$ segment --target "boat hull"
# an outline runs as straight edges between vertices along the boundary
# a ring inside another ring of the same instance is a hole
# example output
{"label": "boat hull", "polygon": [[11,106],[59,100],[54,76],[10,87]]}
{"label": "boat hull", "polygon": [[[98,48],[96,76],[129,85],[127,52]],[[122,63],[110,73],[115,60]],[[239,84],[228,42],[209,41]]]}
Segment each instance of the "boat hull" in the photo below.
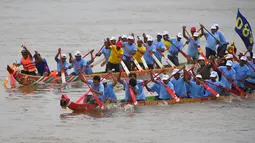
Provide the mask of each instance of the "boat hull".
{"label": "boat hull", "polygon": [[[7,70],[11,75],[12,73],[14,77],[19,84],[24,85],[35,85],[39,83],[54,83],[61,84],[61,77],[45,76],[46,77],[40,76],[35,76],[23,74],[20,71],[16,70],[15,70],[8,65],[7,66]],[[148,70],[143,70],[145,71],[133,71],[130,73],[136,73],[139,78],[143,78],[148,77],[150,73],[149,72]],[[80,81],[80,79],[78,75],[77,76],[69,75],[70,76],[66,76],[66,80],[69,84],[69,82],[73,82]],[[107,75],[107,73],[97,73],[93,74],[87,75],[84,76],[88,79],[92,79],[95,76],[99,76],[103,77]],[[175,68],[165,68],[165,72],[170,72]],[[160,69],[159,69],[152,70],[156,73],[158,73],[162,70]],[[117,77],[119,73],[113,73],[113,76]],[[111,80],[111,77],[105,77],[110,80]],[[124,75],[126,73],[122,73],[124,77]]]}
{"label": "boat hull", "polygon": [[[231,97],[231,95],[227,95],[229,96],[212,97],[196,98],[188,98],[182,99],[178,102],[175,101],[177,100],[160,100],[142,101],[138,101],[137,107],[138,106],[147,106],[151,105],[166,104],[175,104],[192,103],[197,103],[206,101],[210,101],[223,100],[230,99]],[[74,112],[85,112],[89,110],[100,110],[100,108],[93,104],[79,103],[72,102],[67,95],[62,95],[60,102],[65,103],[60,105],[64,108],[68,108]],[[123,103],[123,105],[126,104],[133,104],[131,103]]]}

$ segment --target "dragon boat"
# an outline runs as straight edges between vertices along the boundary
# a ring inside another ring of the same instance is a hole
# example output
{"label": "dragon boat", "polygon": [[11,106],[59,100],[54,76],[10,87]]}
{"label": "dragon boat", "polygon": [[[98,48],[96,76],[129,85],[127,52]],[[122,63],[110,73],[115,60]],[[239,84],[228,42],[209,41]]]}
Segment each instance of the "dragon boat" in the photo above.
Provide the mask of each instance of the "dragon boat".
{"label": "dragon boat", "polygon": [[[11,75],[12,73],[14,77],[19,84],[24,85],[35,85],[39,83],[54,83],[61,84],[61,77],[59,76],[39,76],[27,75],[20,72],[20,71],[13,68],[9,65],[7,65],[7,70]],[[106,76],[106,79],[112,80],[111,79],[111,77],[107,77],[107,73],[103,72],[97,72],[97,73],[86,75],[84,76],[88,79],[92,79],[95,76],[99,76],[103,77]],[[144,78],[149,76],[149,70],[146,70],[142,71],[132,71],[129,73],[136,73],[139,78]],[[68,83],[73,82],[80,81],[79,75],[69,75],[67,76],[66,77],[66,82]],[[170,72],[175,68],[170,67],[166,67],[165,69],[164,67],[165,72]],[[159,73],[162,69],[154,69],[153,72],[155,73]],[[117,77],[119,73],[117,72],[113,73],[114,76]],[[122,76],[127,73],[121,73],[123,74]]]}
{"label": "dragon boat", "polygon": [[[214,101],[225,100],[229,99],[234,98],[233,95],[227,94],[229,95],[226,95],[218,97],[213,96],[209,97],[197,98],[186,98],[182,99],[178,102],[175,102],[177,101],[173,99],[171,100],[156,100],[155,96],[147,96],[145,101],[138,101],[137,107],[138,106],[146,106],[150,105],[167,104],[174,104],[193,103],[199,103],[207,101]],[[62,108],[68,108],[74,112],[83,112],[96,110],[100,110],[99,106],[98,106],[94,104],[80,103],[72,102],[68,96],[63,94],[60,100],[60,104]],[[254,94],[246,94],[249,96],[254,96]],[[130,102],[131,103],[122,103],[125,104],[134,104]],[[115,103],[113,103],[108,104],[111,105]],[[107,104],[106,106],[108,106]]]}

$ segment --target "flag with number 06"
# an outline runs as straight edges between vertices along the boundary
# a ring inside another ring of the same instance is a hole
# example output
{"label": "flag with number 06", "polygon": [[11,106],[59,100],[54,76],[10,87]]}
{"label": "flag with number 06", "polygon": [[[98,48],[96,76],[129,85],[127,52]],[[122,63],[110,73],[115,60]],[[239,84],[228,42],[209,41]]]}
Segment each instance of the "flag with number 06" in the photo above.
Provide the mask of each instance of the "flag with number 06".
{"label": "flag with number 06", "polygon": [[238,10],[236,20],[236,24],[235,29],[236,33],[240,36],[244,43],[247,49],[250,50],[252,49],[254,42],[251,26],[250,25],[246,18],[240,13],[239,8]]}

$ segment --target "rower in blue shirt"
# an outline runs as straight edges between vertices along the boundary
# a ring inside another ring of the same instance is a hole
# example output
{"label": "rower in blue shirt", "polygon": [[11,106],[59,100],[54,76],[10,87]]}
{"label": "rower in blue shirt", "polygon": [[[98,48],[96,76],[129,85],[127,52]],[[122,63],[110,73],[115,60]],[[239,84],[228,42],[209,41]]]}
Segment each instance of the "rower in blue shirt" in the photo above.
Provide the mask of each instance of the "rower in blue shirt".
{"label": "rower in blue shirt", "polygon": [[[104,87],[102,83],[99,81],[101,80],[100,76],[95,76],[94,75],[93,80],[89,80],[87,81],[88,83],[91,87],[90,91],[94,93],[99,99],[100,101],[101,99],[101,97],[104,96]],[[97,103],[93,95],[89,94],[91,95],[87,95],[84,99],[84,103],[91,104],[96,104],[97,106]]]}
{"label": "rower in blue shirt", "polygon": [[[80,51],[76,51],[74,60],[72,57],[72,55],[73,54],[69,53],[69,61],[72,65],[74,71],[70,74],[75,75],[79,75],[79,71],[78,71],[79,68],[81,71],[81,73],[85,74],[86,64],[87,66],[86,60],[81,57],[81,53]],[[75,67],[75,63],[78,65],[76,66]],[[78,66],[78,70],[77,68],[77,66]]]}
{"label": "rower in blue shirt", "polygon": [[[106,61],[106,65],[105,72],[107,72],[108,66],[108,60],[110,56],[111,50],[112,49],[108,49],[104,46],[102,49],[100,52],[95,55],[96,56],[101,56],[103,54]],[[106,42],[104,42],[104,44],[105,46]]]}
{"label": "rower in blue shirt", "polygon": [[250,88],[249,92],[252,93],[253,90],[255,90],[254,86],[255,88],[255,73],[253,69],[254,67],[255,69],[255,55],[253,55],[252,60],[253,61],[248,61],[249,63],[252,67],[249,66],[250,75],[249,78],[248,77],[245,81],[245,86],[249,87]]}
{"label": "rower in blue shirt", "polygon": [[236,81],[235,81],[238,87],[242,88],[245,92],[247,89],[246,87],[245,89],[244,83],[245,79],[247,79],[249,77],[250,73],[249,67],[246,65],[247,59],[245,56],[242,56],[240,59],[239,65],[238,63],[235,67],[234,65],[233,68],[236,72]]}
{"label": "rower in blue shirt", "polygon": [[[154,84],[150,87],[148,87],[147,83],[148,85],[147,81],[144,85],[147,90],[147,91],[152,92],[156,92],[157,93],[157,97],[160,93],[160,85],[156,83],[152,83]],[[161,78],[158,77],[154,78],[155,81],[160,80],[160,79]]]}
{"label": "rower in blue shirt", "polygon": [[206,56],[208,59],[211,55],[216,56],[216,48],[217,44],[219,44],[220,43],[218,34],[216,32],[216,28],[217,30],[216,26],[213,25],[211,28],[211,33],[205,33],[204,31],[204,27],[203,25],[199,25],[201,26],[201,35],[204,35],[206,39]]}
{"label": "rower in blue shirt", "polygon": [[168,58],[171,62],[172,61],[175,66],[179,66],[179,62],[178,55],[179,51],[178,49],[182,50],[183,46],[183,44],[181,40],[182,38],[182,34],[180,33],[178,33],[176,37],[176,39],[170,39],[169,37],[169,41],[171,44],[170,49],[169,47]]}
{"label": "rower in blue shirt", "polygon": [[221,81],[221,85],[227,88],[231,89],[232,87],[232,83],[230,81],[234,82],[236,78],[236,72],[232,67],[233,62],[231,61],[227,61],[226,66],[221,66],[217,67],[227,76],[222,75],[221,78],[220,83]]}
{"label": "rower in blue shirt", "polygon": [[154,44],[156,48],[156,52],[155,55],[160,62],[163,62],[161,61],[162,57],[161,53],[163,53],[166,49],[165,45],[164,44],[161,40],[162,40],[162,34],[161,33],[157,33],[157,39],[153,41],[153,46]]}
{"label": "rower in blue shirt", "polygon": [[108,103],[117,102],[117,97],[115,93],[114,88],[117,83],[117,80],[111,75],[113,74],[110,74],[113,80],[113,82],[111,82],[108,80],[104,79],[102,82],[104,86],[104,96],[101,97],[101,98],[104,103]]}
{"label": "rower in blue shirt", "polygon": [[172,73],[173,76],[174,74],[174,78],[171,80],[170,80],[171,82],[174,86],[174,90],[177,96],[181,98],[187,98],[187,93],[186,84],[185,86],[186,81],[181,76],[180,78],[181,72],[181,70],[179,73],[179,69],[174,69]]}
{"label": "rower in blue shirt", "polygon": [[202,81],[202,76],[199,74],[197,75],[196,76],[195,82],[190,80],[186,80],[186,82],[190,85],[190,89],[191,88],[189,97],[194,98],[200,98],[204,97],[205,88],[203,87],[202,83],[201,79]]}
{"label": "rower in blue shirt", "polygon": [[148,43],[145,43],[148,49],[146,50],[144,54],[144,58],[147,64],[149,69],[153,69],[154,60],[150,53],[151,50],[152,53],[156,53],[156,48],[154,44],[153,46],[153,41],[152,37],[148,37],[147,42]]}
{"label": "rower in blue shirt", "polygon": [[219,25],[218,24],[214,24],[214,25],[216,28],[216,34],[218,35],[219,39],[220,42],[218,47],[217,50],[217,56],[222,58],[225,54],[227,47],[228,43],[229,44],[226,40],[223,33],[219,30]]}
{"label": "rower in blue shirt", "polygon": [[[71,69],[72,67],[72,65],[68,62],[66,60],[67,57],[66,54],[62,54],[61,57],[63,58],[61,60],[58,58],[60,53],[60,50],[59,50],[55,57],[55,61],[57,62],[57,76],[61,76],[61,69],[65,69],[64,70],[65,75],[68,75],[67,70],[67,69]],[[62,64],[60,61],[62,60]]]}
{"label": "rower in blue shirt", "polygon": [[183,36],[189,43],[188,50],[188,54],[194,61],[195,59],[195,63],[197,60],[199,55],[198,52],[198,48],[200,47],[200,43],[199,34],[196,32],[194,32],[192,39],[186,35],[185,28],[187,27],[183,26]]}
{"label": "rower in blue shirt", "polygon": [[134,42],[134,37],[132,36],[128,36],[128,41],[123,43],[122,48],[123,46],[124,53],[123,58],[122,56],[123,61],[129,70],[133,70],[132,63],[133,63],[133,59],[130,57],[132,56],[136,53],[137,49],[136,44]]}
{"label": "rower in blue shirt", "polygon": [[[212,71],[210,75],[211,80],[205,80],[206,84],[215,91],[220,94],[222,92],[222,88],[220,88],[221,86],[221,82],[217,81],[218,73],[216,71]],[[205,96],[213,96],[213,94],[208,90],[205,91]]]}
{"label": "rower in blue shirt", "polygon": [[167,92],[166,87],[167,87],[174,91],[174,86],[169,80],[169,76],[165,74],[164,76],[163,74],[162,80],[163,82],[158,81],[154,80],[152,73],[152,70],[151,72],[151,81],[159,85],[160,89],[159,96],[157,98],[160,100],[168,100],[172,99],[171,95]]}

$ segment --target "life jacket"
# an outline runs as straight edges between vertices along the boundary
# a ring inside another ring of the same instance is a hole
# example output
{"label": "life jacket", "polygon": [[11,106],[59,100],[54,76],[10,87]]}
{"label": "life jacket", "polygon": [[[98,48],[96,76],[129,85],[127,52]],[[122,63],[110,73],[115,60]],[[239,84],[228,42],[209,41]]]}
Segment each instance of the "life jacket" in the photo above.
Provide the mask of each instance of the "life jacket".
{"label": "life jacket", "polygon": [[21,62],[23,66],[24,71],[32,72],[36,71],[36,67],[34,62],[31,60],[30,56],[28,56],[27,59],[24,59],[22,56],[22,61]]}

